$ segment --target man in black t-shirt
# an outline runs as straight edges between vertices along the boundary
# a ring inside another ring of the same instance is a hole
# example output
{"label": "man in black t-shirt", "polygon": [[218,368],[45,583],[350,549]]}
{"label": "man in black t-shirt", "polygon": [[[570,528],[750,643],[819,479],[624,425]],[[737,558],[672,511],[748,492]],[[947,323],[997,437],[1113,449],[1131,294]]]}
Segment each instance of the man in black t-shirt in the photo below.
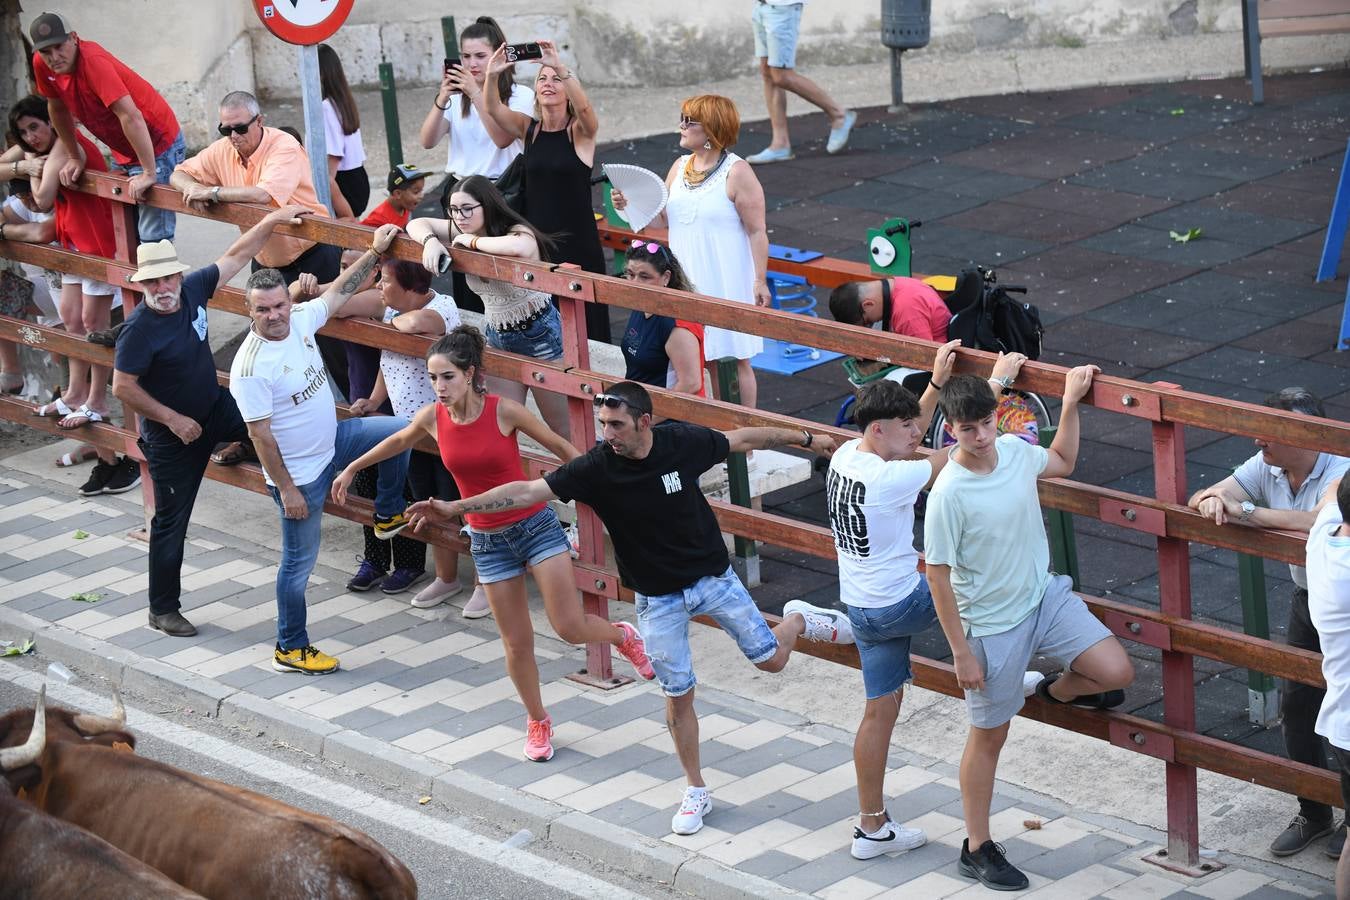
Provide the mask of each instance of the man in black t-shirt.
{"label": "man in black t-shirt", "polygon": [[143,298],[117,335],[112,390],[125,407],[141,415],[140,445],[148,464],[155,494],[155,513],[151,521],[149,548],[149,626],[175,636],[193,636],[197,629],[180,613],[180,577],[187,527],[210,454],[218,442],[247,439],[247,431],[229,391],[217,383],[215,365],[207,335],[207,304],[219,285],[229,282],[256,254],[278,224],[298,224],[298,216],[311,212],[307,207],[289,206],[273,211],[237,239],[215,264],[192,272],[179,259],[170,240],[139,245],[137,270],[129,280],[142,284]]}
{"label": "man in black t-shirt", "polygon": [[846,614],[832,611],[792,613],[771,630],[732,569],[717,519],[699,487],[699,476],[732,453],[786,446],[806,447],[827,456],[836,447],[832,437],[800,430],[762,427],[741,428],[726,433],[670,420],[653,427],[651,397],[641,385],[627,380],[594,397],[604,442],[539,480],[508,483],[471,498],[450,502],[431,500],[414,504],[408,511],[416,529],[422,519],[441,521],[469,512],[507,509],[555,499],[580,501],[592,507],[610,533],[622,583],[634,590],[639,623],[654,670],[667,698],[669,728],[689,784],[671,827],[677,835],[697,832],[712,804],[699,764],[698,725],[693,703],[695,681],[688,639],[688,621],[699,614],[713,617],[755,667],[768,672],[782,671],[798,638],[851,644],[852,634]]}

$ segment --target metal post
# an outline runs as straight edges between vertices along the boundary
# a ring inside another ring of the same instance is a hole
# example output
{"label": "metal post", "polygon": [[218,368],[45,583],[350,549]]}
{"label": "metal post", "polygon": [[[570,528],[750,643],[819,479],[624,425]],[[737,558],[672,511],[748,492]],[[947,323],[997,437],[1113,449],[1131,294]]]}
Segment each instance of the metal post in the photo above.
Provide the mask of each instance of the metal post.
{"label": "metal post", "polygon": [[904,110],[902,82],[902,55],[904,51],[899,48],[891,48],[890,68],[891,80],[891,104],[887,111],[894,113]]}
{"label": "metal post", "polygon": [[[1166,764],[1166,795],[1168,826],[1168,846],[1159,853],[1168,868],[1199,875],[1198,800],[1196,771],[1194,767],[1169,760]],[[1186,476],[1183,426],[1173,422],[1154,422],[1152,426],[1155,473],[1155,494],[1160,501],[1185,505]],[[1190,567],[1187,542],[1178,538],[1158,537],[1157,544],[1161,612],[1184,620],[1191,617]],[[1166,650],[1162,652],[1164,721],[1167,726],[1184,731],[1195,730],[1195,706],[1193,660],[1189,654]]]}
{"label": "metal post", "polygon": [[455,58],[459,57],[457,32],[454,16],[442,16],[441,23],[446,58]]}
{"label": "metal post", "polygon": [[[734,538],[734,550],[733,567],[747,587],[755,587],[761,583],[760,562],[755,541],[736,534]],[[731,453],[727,459],[729,496],[732,503],[750,509],[752,502],[746,455],[742,453]],[[737,375],[737,360],[728,357],[717,360],[718,396],[721,401],[731,403],[740,403],[739,385]]]}
{"label": "metal post", "polygon": [[385,125],[385,130],[389,159],[391,168],[403,162],[403,157],[395,81],[392,66],[388,61],[382,61],[378,67]]}
{"label": "metal post", "polygon": [[305,130],[305,148],[309,158],[315,190],[319,202],[333,212],[327,158],[326,133],[323,115],[317,46],[313,45],[297,46],[298,69],[302,93]]}
{"label": "metal post", "polygon": [[[1248,635],[1269,640],[1268,610],[1262,558],[1246,554],[1238,554],[1239,585],[1243,614],[1244,632]],[[1272,676],[1253,670],[1248,670],[1249,699],[1249,722],[1268,729],[1278,723],[1279,717],[1279,692],[1276,681]]]}

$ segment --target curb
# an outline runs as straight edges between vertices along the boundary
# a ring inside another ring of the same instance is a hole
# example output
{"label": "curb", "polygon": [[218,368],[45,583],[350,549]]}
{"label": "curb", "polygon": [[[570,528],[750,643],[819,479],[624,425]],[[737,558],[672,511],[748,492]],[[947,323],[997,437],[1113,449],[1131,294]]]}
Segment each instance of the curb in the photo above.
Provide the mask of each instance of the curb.
{"label": "curb", "polygon": [[742,900],[806,896],[760,877],[738,871],[678,847],[465,772],[323,720],[88,637],[36,617],[0,606],[0,637],[35,638],[37,655],[104,677],[116,686],[262,736],[424,796],[429,794],[454,810],[511,829],[525,828],[558,847],[587,857],[608,867],[709,900]]}

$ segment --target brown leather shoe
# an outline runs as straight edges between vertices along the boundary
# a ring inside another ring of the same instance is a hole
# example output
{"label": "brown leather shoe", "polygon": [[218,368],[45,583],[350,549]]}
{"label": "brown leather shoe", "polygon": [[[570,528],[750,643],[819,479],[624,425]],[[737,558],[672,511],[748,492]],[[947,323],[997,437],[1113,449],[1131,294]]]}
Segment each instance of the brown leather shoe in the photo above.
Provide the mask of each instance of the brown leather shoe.
{"label": "brown leather shoe", "polygon": [[175,610],[164,614],[149,613],[149,626],[154,629],[162,631],[169,635],[183,637],[194,636],[199,632],[179,611]]}

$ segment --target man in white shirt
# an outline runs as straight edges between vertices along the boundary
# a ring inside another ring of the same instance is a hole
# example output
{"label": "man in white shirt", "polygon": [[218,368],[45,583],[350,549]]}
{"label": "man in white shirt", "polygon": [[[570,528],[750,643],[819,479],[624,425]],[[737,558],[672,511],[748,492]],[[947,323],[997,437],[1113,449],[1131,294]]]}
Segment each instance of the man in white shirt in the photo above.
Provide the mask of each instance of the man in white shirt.
{"label": "man in white shirt", "polygon": [[[375,416],[337,421],[334,397],[314,335],[328,319],[337,316],[399,234],[398,226],[384,225],[375,232],[371,249],[343,271],[323,295],[307,303],[293,304],[282,274],[274,269],[259,269],[247,281],[246,296],[252,325],[231,366],[230,387],[282,517],[282,556],[277,577],[278,637],[273,662],[275,670],[315,675],[337,672],[339,661],[311,646],[305,627],[305,586],[319,553],[322,510],[336,467],[343,467],[406,425],[406,420],[391,416]],[[403,514],[408,456],[406,452],[379,464],[375,528],[378,537],[390,539],[407,524]]]}
{"label": "man in white shirt", "polygon": [[[1312,511],[1331,482],[1341,477],[1350,465],[1350,459],[1305,448],[1275,444],[1257,438],[1259,451],[1219,483],[1194,493],[1188,504],[1215,522],[1307,532],[1315,519]],[[1281,695],[1282,731],[1289,759],[1324,769],[1327,765],[1326,746],[1314,728],[1324,693],[1321,688],[1283,679]],[[1336,829],[1333,809],[1326,804],[1299,797],[1300,810],[1270,846],[1273,855],[1286,856],[1297,853],[1322,836],[1331,835],[1324,850],[1329,857],[1339,859],[1346,834],[1345,822]],[[1310,619],[1308,584],[1303,567],[1289,565],[1294,587],[1287,631],[1288,645],[1321,653],[1318,633]],[[1322,418],[1326,415],[1319,399],[1302,387],[1288,387],[1266,398],[1264,406]]]}
{"label": "man in white shirt", "polygon": [[[1328,487],[1309,535],[1306,554],[1310,614],[1323,648],[1322,670],[1327,687],[1315,727],[1317,733],[1328,740],[1340,774],[1343,804],[1350,809],[1350,523],[1350,479],[1343,478]],[[1350,897],[1350,859],[1343,847],[1336,868],[1337,897]]]}

